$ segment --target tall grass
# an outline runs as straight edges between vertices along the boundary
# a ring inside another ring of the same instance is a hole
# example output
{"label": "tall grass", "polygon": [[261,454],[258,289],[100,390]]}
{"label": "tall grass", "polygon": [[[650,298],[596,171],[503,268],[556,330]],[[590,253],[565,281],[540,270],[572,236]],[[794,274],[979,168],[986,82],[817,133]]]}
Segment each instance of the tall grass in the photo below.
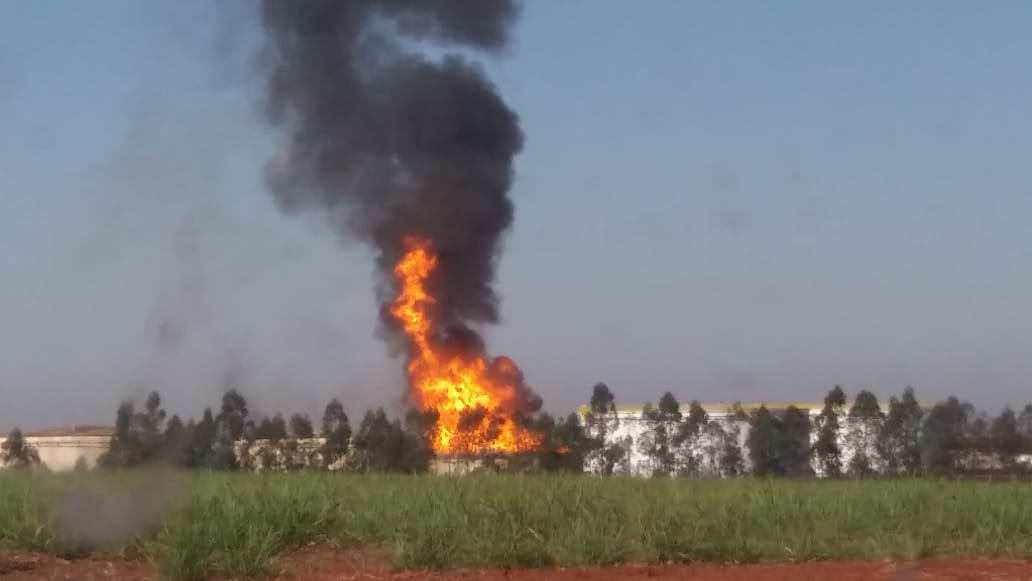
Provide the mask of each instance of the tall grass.
{"label": "tall grass", "polygon": [[[262,574],[272,555],[313,542],[341,546],[386,546],[398,567],[427,568],[491,565],[520,567],[559,564],[606,564],[629,561],[678,562],[696,561],[745,562],[781,560],[979,557],[1032,558],[1032,489],[1025,484],[916,480],[882,481],[650,480],[567,477],[471,476],[455,478],[306,474],[262,475],[194,474],[183,483],[186,489],[174,508],[117,546],[90,547],[97,551],[132,551],[148,555],[167,579],[197,579],[215,571],[238,577]],[[52,508],[67,494],[83,486],[82,479],[117,490],[119,481],[132,475],[28,475],[0,473],[0,545],[59,553],[74,545],[53,521]]]}

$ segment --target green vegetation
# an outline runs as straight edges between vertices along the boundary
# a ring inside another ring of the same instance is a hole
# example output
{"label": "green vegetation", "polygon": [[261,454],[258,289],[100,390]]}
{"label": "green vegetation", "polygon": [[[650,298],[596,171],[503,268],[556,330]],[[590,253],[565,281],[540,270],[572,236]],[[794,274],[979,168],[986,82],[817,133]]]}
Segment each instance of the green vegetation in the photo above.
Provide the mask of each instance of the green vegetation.
{"label": "green vegetation", "polygon": [[[713,419],[696,400],[683,407],[670,392],[642,411],[643,430],[636,438],[615,436],[622,421],[609,386],[595,384],[587,414],[555,418],[545,413],[518,419],[543,436],[541,450],[512,460],[506,474],[479,474],[464,478],[425,477],[434,457],[426,438],[437,416],[416,411],[395,419],[382,410],[368,410],[353,431],[343,405],[335,399],[327,405],[317,431],[308,415],[278,413],[260,418],[251,417],[245,397],[232,389],[197,419],[167,416],[155,392],[140,406],[124,401],[118,408],[111,450],[99,463],[105,470],[52,475],[35,469],[0,472],[0,545],[72,556],[92,552],[111,552],[149,559],[167,579],[200,579],[216,572],[236,577],[261,575],[274,555],[310,544],[383,547],[400,568],[606,564],[627,561],[722,561],[968,557],[1032,558],[1032,490],[1016,482],[993,483],[915,478],[979,474],[1002,476],[1028,472],[1020,454],[1032,451],[1032,406],[991,417],[952,397],[924,410],[909,387],[883,410],[872,392],[860,391],[851,406],[842,388],[830,390],[820,414],[812,417],[797,407],[745,409],[737,403]],[[14,466],[32,467],[31,448],[13,431],[0,456]],[[630,479],[632,452],[638,452],[651,479]],[[586,465],[609,478],[579,476]],[[830,479],[815,481],[815,467]],[[759,478],[709,478],[750,474]]]}
{"label": "green vegetation", "polygon": [[37,451],[32,447],[26,444],[22,433],[20,429],[15,428],[10,431],[7,436],[0,445],[0,466],[16,468],[22,469],[36,466],[40,464],[40,459]]}
{"label": "green vegetation", "polygon": [[[531,464],[545,472],[693,477],[734,476],[838,477],[991,475],[1010,476],[1028,472],[1032,445],[1032,404],[1019,412],[1006,408],[995,418],[952,396],[932,406],[920,406],[910,386],[882,407],[873,392],[861,389],[850,406],[845,392],[839,385],[830,390],[819,413],[811,414],[810,406],[749,406],[733,403],[713,416],[696,400],[684,406],[668,391],[653,405],[648,402],[636,417],[618,413],[614,392],[604,383],[597,383],[584,414],[556,418],[545,412],[511,418],[539,436],[542,442]],[[278,412],[261,418],[250,415],[245,395],[232,389],[224,393],[219,408],[205,408],[199,420],[166,415],[157,392],[149,393],[142,407],[124,400],[117,409],[110,451],[98,462],[104,468],[127,469],[163,462],[187,469],[231,471],[287,471],[310,470],[416,474],[426,472],[434,456],[429,439],[438,418],[432,411],[409,410],[402,418],[389,414],[383,409],[367,410],[354,432],[342,402],[334,398],[325,408],[318,434],[307,414]],[[476,407],[464,411],[476,426],[486,410]],[[13,458],[24,446],[19,438],[10,438],[14,453],[0,451]],[[30,468],[34,463],[22,460],[10,463]],[[477,443],[482,450],[492,448],[486,440]]]}
{"label": "green vegetation", "polygon": [[[534,566],[557,564],[605,564],[629,560],[746,562],[764,560],[863,559],[937,557],[1032,557],[1032,491],[1025,484],[922,480],[839,480],[835,481],[740,479],[642,479],[482,475],[459,478],[389,475],[186,473],[170,509],[135,527],[130,536],[105,542],[77,538],[62,527],[54,512],[67,495],[80,493],[85,487],[153,507],[157,499],[132,494],[146,473],[126,472],[56,475],[11,471],[0,473],[0,545],[65,554],[99,551],[136,555],[152,560],[166,579],[191,579],[215,572],[244,576],[261,574],[272,555],[312,542],[343,546],[385,546],[399,567]],[[135,506],[127,515],[147,514]]]}

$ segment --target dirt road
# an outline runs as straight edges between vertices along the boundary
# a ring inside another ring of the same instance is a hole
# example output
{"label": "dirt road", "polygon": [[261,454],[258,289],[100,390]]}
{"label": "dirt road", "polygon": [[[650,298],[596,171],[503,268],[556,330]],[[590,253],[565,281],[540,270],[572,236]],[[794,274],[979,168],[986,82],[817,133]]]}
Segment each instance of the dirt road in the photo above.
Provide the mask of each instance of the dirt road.
{"label": "dirt road", "polygon": [[[832,562],[736,566],[705,565],[653,566],[640,565],[598,568],[583,567],[526,570],[482,569],[441,572],[393,571],[386,565],[382,554],[374,551],[330,551],[321,550],[301,553],[281,558],[274,564],[271,579],[278,581],[394,581],[424,579],[440,581],[571,581],[594,580],[671,581],[676,580],[705,581],[987,581],[1032,580],[1032,563],[1005,561],[943,561],[875,563]],[[157,576],[148,564],[141,562],[96,558],[65,560],[46,555],[7,552],[0,554],[0,581],[157,581]]]}

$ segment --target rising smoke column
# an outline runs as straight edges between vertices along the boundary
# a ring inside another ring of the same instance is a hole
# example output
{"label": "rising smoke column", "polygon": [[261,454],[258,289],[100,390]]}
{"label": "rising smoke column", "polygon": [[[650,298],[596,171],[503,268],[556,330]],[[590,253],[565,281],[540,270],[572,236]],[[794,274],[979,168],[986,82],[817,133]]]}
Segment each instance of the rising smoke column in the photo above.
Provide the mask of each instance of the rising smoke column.
{"label": "rising smoke column", "polygon": [[[396,332],[398,323],[389,313],[390,296],[397,291],[391,273],[406,252],[405,241],[414,238],[430,241],[438,263],[425,286],[434,299],[429,315],[443,343],[482,352],[484,347],[474,327],[498,321],[498,299],[492,285],[502,237],[513,221],[513,205],[508,195],[513,175],[513,158],[522,148],[523,138],[517,118],[476,64],[455,52],[433,61],[415,47],[420,43],[446,49],[496,53],[505,47],[518,9],[512,0],[263,0],[263,24],[270,41],[271,68],[267,86],[267,108],[270,121],[287,128],[289,142],[267,168],[268,182],[280,208],[290,213],[312,208],[325,211],[341,236],[357,238],[376,250],[379,269],[388,285],[380,291],[382,323]],[[541,402],[526,389],[527,411],[535,411]]]}

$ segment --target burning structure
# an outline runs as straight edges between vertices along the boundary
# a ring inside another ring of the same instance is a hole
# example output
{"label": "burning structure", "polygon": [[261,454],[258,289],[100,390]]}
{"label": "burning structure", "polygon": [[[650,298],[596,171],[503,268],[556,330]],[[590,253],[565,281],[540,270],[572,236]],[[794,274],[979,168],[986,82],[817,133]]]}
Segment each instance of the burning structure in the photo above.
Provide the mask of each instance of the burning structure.
{"label": "burning structure", "polygon": [[[498,298],[492,286],[502,237],[513,221],[513,206],[509,196],[514,159],[524,142],[517,118],[476,63],[467,60],[472,52],[496,53],[505,47],[518,10],[513,0],[263,0],[263,23],[271,48],[266,96],[270,121],[287,129],[288,142],[267,168],[268,184],[279,206],[288,213],[313,208],[326,214],[340,236],[361,240],[375,250],[381,279],[378,288],[384,337],[405,359],[409,388],[404,400],[435,419],[426,436],[439,454],[511,453],[531,450],[540,445],[536,436],[521,426],[520,417],[538,411],[542,401],[524,384],[522,372],[510,358],[489,356],[477,329],[499,321]],[[431,45],[447,54],[434,60],[423,49]]]}

